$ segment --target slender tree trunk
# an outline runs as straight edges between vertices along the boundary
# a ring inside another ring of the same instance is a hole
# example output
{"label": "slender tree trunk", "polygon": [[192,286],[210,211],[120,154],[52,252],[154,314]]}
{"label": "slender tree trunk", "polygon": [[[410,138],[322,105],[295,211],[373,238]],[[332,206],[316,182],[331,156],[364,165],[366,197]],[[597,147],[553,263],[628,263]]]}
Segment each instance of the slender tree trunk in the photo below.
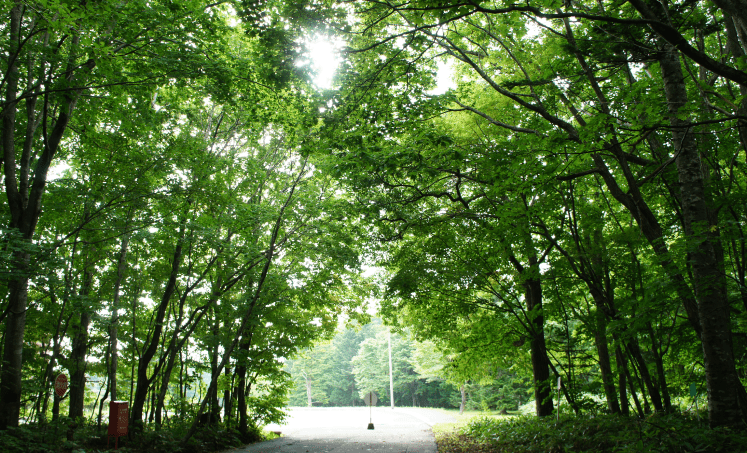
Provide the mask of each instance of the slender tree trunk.
{"label": "slender tree trunk", "polygon": [[[218,379],[221,373],[218,367],[219,340],[220,322],[214,308],[211,307],[213,314],[212,335],[213,333],[213,345],[210,356],[211,358],[211,373],[212,379]],[[215,390],[210,394],[211,398],[209,404],[210,409],[208,415],[208,423],[215,423],[219,421],[219,408],[217,386],[216,388],[211,381],[211,387],[215,387]]]}
{"label": "slender tree trunk", "polygon": [[[618,371],[621,375],[621,384],[626,381],[639,417],[642,417],[644,413],[637,395],[635,388],[634,381],[629,370],[628,363],[625,351],[621,348],[621,341],[617,334],[613,334],[613,338],[616,346],[616,355],[618,366]],[[627,396],[624,400],[622,396],[624,392],[624,386],[620,389],[621,395],[621,402],[623,402],[627,408]]]}
{"label": "slender tree trunk", "polygon": [[618,388],[620,399],[620,405],[621,413],[625,416],[629,416],[630,412],[627,391],[627,366],[624,355],[618,345],[615,348],[615,353],[618,377]]}
{"label": "slender tree trunk", "polygon": [[185,364],[183,358],[183,352],[181,348],[179,350],[179,360],[180,364],[179,377],[179,412],[178,414],[180,418],[184,416],[186,409],[185,398],[186,400],[186,384],[184,378],[184,372]]}
{"label": "slender tree trunk", "polygon": [[242,337],[237,356],[237,373],[238,377],[237,392],[237,403],[239,415],[239,432],[245,435],[248,433],[248,422],[246,396],[247,382],[246,378],[247,368],[246,364],[249,359],[248,354],[252,339],[252,332],[250,331]]}
{"label": "slender tree trunk", "polygon": [[673,410],[670,397],[667,386],[666,374],[665,373],[662,356],[660,352],[660,348],[651,323],[649,321],[648,326],[649,334],[651,339],[652,345],[651,351],[653,356],[657,372],[658,382],[658,386],[661,391],[663,402],[664,410],[670,414]]}
{"label": "slender tree trunk", "polygon": [[156,397],[155,418],[156,427],[159,428],[162,422],[162,414],[164,407],[166,394],[167,394],[172,372],[176,361],[177,350],[179,347],[177,344],[179,327],[180,325],[179,319],[172,335],[171,346],[167,352],[168,355],[167,360],[161,375],[161,385]]}
{"label": "slender tree trunk", "polygon": [[307,372],[303,370],[302,374],[304,378],[307,397],[307,407],[312,407],[312,382],[311,378]]}
{"label": "slender tree trunk", "polygon": [[[230,389],[225,389],[223,397],[223,420],[227,427],[230,423],[231,413],[233,409],[232,406],[232,397]],[[228,371],[228,368],[225,370]]]}
{"label": "slender tree trunk", "polygon": [[[110,386],[109,378],[107,377],[105,384],[105,390],[104,394],[99,403],[99,407],[97,421],[97,428],[100,429],[102,421],[103,408],[105,401],[109,398]],[[106,365],[109,366],[108,362]]]}
{"label": "slender tree trunk", "polygon": [[[70,356],[71,367],[70,369],[69,412],[68,416],[72,419],[79,417],[83,417],[86,383],[86,373],[87,365],[86,360],[89,344],[89,334],[88,330],[91,319],[90,309],[86,306],[83,306],[72,343],[72,348]],[[83,284],[81,288],[81,294],[84,300],[84,305],[88,303],[88,298],[93,280],[92,268],[94,263],[90,261],[86,263],[83,278]]]}
{"label": "slender tree trunk", "polygon": [[[607,315],[608,307],[614,307],[611,300],[606,308],[605,304],[605,297],[597,291],[592,296],[595,303],[595,326],[594,333],[602,380],[608,407],[611,413],[620,413],[620,407],[617,399],[608,346],[607,329]],[[587,245],[591,253],[591,262],[595,280],[604,285],[604,292],[609,300],[613,292],[610,282],[608,268],[605,264],[606,251],[604,245],[604,238],[600,228],[596,225],[593,229],[593,241],[586,237]],[[601,212],[595,209],[595,221],[601,221]]]}
{"label": "slender tree trunk", "polygon": [[[631,355],[633,365],[632,368],[632,375],[628,375],[628,379],[631,384],[631,391],[635,396],[635,392],[633,384],[633,379],[631,379],[634,375],[636,383],[639,387],[642,399],[643,399],[643,414],[650,414],[651,412],[650,405],[648,399],[646,390],[646,386],[644,382],[640,376],[638,372],[638,367],[636,367],[636,361]],[[626,344],[626,349],[630,355],[629,349]]]}
{"label": "slender tree trunk", "polygon": [[663,412],[664,410],[660,394],[658,388],[655,386],[651,377],[644,359],[641,353],[640,348],[636,339],[633,339],[627,343],[628,349],[636,364],[640,375],[647,389],[653,405],[656,412]]}
{"label": "slender tree trunk", "polygon": [[[52,340],[53,342],[53,346],[51,356],[45,371],[45,379],[44,383],[45,389],[45,395],[40,415],[46,420],[46,415],[48,408],[48,402],[50,393],[49,389],[53,387],[53,383],[55,378],[54,374],[54,370],[57,360],[60,355],[60,337],[65,335],[70,319],[69,315],[63,326],[63,318],[67,304],[67,299],[65,296],[58,319],[58,325]],[[54,297],[53,301],[57,299]],[[51,393],[54,394],[53,390]]]}
{"label": "slender tree trunk", "polygon": [[59,419],[59,415],[61,399],[59,396],[57,396],[56,392],[53,392],[53,398],[52,417],[52,421],[56,421]]}
{"label": "slender tree trunk", "polygon": [[[268,249],[266,253],[266,259],[255,288],[254,293],[248,306],[242,317],[240,325],[233,339],[224,352],[224,356],[218,366],[217,373],[221,372],[223,368],[230,359],[235,348],[246,331],[249,321],[253,314],[257,303],[258,303],[276,251],[276,246],[285,210],[289,205],[294,195],[296,189],[306,170],[306,165],[307,161],[304,161],[296,178],[288,193],[285,203],[281,207],[273,228]],[[189,440],[194,434],[197,428],[199,416],[204,410],[208,402],[208,398],[205,398],[201,403],[197,413],[197,417],[192,423],[190,428],[181,441],[182,446],[185,446]],[[217,387],[217,382],[218,376],[213,373],[208,393],[214,392]]]}
{"label": "slender tree trunk", "polygon": [[460,403],[459,411],[460,415],[464,412],[466,404],[466,382],[464,382],[460,387],[461,400]]}
{"label": "slender tree trunk", "polygon": [[183,224],[181,225],[177,244],[172,259],[172,267],[170,276],[156,312],[152,334],[138,363],[137,370],[137,385],[131,407],[131,424],[134,430],[138,430],[142,428],[143,414],[143,408],[146,402],[151,382],[156,373],[151,377],[148,376],[148,369],[151,361],[157,351],[161,338],[166,310],[176,289],[177,276],[178,276],[182,258],[182,244],[185,228]]}
{"label": "slender tree trunk", "polygon": [[129,240],[129,233],[122,238],[117,266],[117,275],[114,287],[114,291],[111,309],[110,332],[110,361],[109,374],[110,390],[109,390],[111,401],[116,401],[118,396],[117,389],[118,379],[117,381],[118,359],[118,334],[119,314],[120,290],[126,267],[126,258],[128,250]]}
{"label": "slender tree trunk", "polygon": [[620,413],[620,408],[617,397],[611,365],[606,332],[607,323],[606,316],[602,310],[597,308],[595,315],[596,321],[595,340],[599,361],[602,380],[608,407],[611,413]]}

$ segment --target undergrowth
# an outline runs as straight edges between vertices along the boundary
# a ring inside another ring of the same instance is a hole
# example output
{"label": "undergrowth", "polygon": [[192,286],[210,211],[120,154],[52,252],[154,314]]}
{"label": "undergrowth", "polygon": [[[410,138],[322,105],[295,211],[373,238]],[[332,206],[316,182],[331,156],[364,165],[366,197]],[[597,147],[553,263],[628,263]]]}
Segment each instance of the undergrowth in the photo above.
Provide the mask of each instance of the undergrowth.
{"label": "undergrowth", "polygon": [[440,453],[536,453],[595,452],[650,452],[673,453],[708,452],[718,453],[747,452],[747,432],[730,430],[725,428],[709,430],[707,420],[699,420],[692,416],[680,414],[657,414],[641,419],[610,415],[561,416],[558,422],[555,417],[520,417],[500,419],[483,417],[474,419],[457,431],[436,435]]}
{"label": "undergrowth", "polygon": [[[112,438],[107,447],[107,433],[105,425],[100,428],[94,425],[74,425],[69,419],[63,418],[59,421],[41,424],[30,424],[0,432],[0,452],[7,453],[98,453],[114,451],[114,439]],[[234,428],[228,428],[221,424],[200,427],[187,444],[183,446],[181,441],[189,426],[185,424],[172,424],[159,430],[145,429],[142,433],[118,438],[118,453],[208,453],[224,450],[267,439],[268,435],[255,428],[244,435]]]}

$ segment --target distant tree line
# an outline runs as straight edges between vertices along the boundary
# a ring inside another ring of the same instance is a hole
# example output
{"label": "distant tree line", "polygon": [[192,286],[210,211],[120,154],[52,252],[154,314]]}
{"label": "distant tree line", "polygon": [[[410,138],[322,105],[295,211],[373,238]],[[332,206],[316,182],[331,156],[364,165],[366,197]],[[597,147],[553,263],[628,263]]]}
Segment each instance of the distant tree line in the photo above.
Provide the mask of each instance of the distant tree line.
{"label": "distant tree line", "polygon": [[[340,329],[332,340],[302,352],[296,357],[287,361],[285,370],[290,373],[295,386],[289,397],[289,406],[364,406],[363,397],[372,390],[377,396],[380,406],[390,406],[389,349],[390,330],[381,324],[379,319],[373,323]],[[449,358],[436,349],[432,342],[420,343],[405,334],[391,333],[392,366],[394,381],[394,407],[429,407],[458,408],[463,405],[460,389],[466,389],[463,409],[488,411],[515,410],[531,399],[531,381],[507,370],[495,369],[492,374],[466,382],[454,382],[449,379]]]}

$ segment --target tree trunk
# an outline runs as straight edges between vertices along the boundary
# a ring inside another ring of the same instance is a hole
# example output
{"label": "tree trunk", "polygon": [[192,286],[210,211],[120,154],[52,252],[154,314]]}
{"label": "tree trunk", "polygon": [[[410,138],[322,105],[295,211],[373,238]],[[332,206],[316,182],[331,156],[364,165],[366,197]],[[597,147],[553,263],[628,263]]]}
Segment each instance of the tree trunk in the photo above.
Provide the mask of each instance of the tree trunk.
{"label": "tree trunk", "polygon": [[[22,383],[22,361],[25,327],[28,286],[28,279],[22,276],[9,281],[9,307],[5,330],[2,371],[0,375],[0,429],[18,426],[20,414]],[[28,253],[19,252],[15,254],[16,268],[25,274],[30,258]]]}
{"label": "tree trunk", "polygon": [[[19,59],[10,58],[11,62],[6,70],[6,92],[1,117],[0,144],[2,148],[2,166],[10,218],[9,229],[20,233],[20,240],[26,244],[31,244],[42,209],[42,198],[45,192],[48,171],[65,132],[82,90],[71,90],[44,98],[45,111],[56,111],[57,115],[41,150],[36,153],[32,150],[36,129],[41,122],[38,118],[37,95],[26,97],[25,140],[16,139],[16,118],[20,75],[17,63],[26,59],[33,60],[33,55],[26,55],[21,47],[27,40],[21,34],[21,18],[27,7],[18,1],[10,12],[10,19],[7,25],[9,50],[7,55],[24,55]],[[0,375],[0,429],[17,426],[19,421],[21,402],[22,361],[28,293],[28,266],[31,257],[28,251],[18,251],[13,254],[14,276],[8,282],[9,295],[8,299],[9,309],[6,321],[2,371]],[[80,38],[77,34],[70,38],[71,51],[64,66],[69,81],[74,82],[80,71],[93,69],[94,59],[80,66],[76,61],[77,55],[75,51]],[[31,168],[32,154],[36,155],[35,167]],[[29,64],[30,71],[39,70],[33,64]],[[18,153],[16,142],[24,144]]]}
{"label": "tree trunk", "polygon": [[[211,328],[213,336],[213,345],[210,352],[211,372],[211,379],[218,379],[221,373],[218,367],[220,321],[214,308],[211,307],[213,315],[213,322]],[[211,382],[211,387],[215,387],[215,390],[210,394],[211,398],[209,404],[208,423],[215,423],[219,421],[219,412],[220,412],[218,400],[217,384],[215,385]]]}
{"label": "tree trunk", "polygon": [[57,421],[59,418],[59,414],[61,399],[59,396],[57,396],[56,392],[53,392],[53,398],[52,417],[52,421]]}
{"label": "tree trunk", "polygon": [[156,393],[155,412],[155,417],[156,429],[159,429],[162,423],[162,418],[165,402],[165,398],[168,391],[170,379],[176,359],[177,347],[176,343],[178,331],[178,327],[177,325],[172,337],[172,346],[169,351],[167,351],[168,356],[166,360],[166,363],[161,374],[161,384],[159,389]]}
{"label": "tree trunk", "polygon": [[[13,254],[14,265],[20,276],[8,280],[9,296],[5,330],[2,370],[0,374],[0,429],[18,426],[20,413],[23,343],[25,327],[28,281],[26,274],[30,258],[29,253],[20,251]],[[18,212],[12,216],[11,227],[18,228],[24,211],[21,196],[15,187],[6,187],[16,182],[15,120],[17,107],[16,98],[18,89],[19,71],[17,64],[10,64],[8,70],[6,100],[8,104],[2,111],[2,139],[6,189],[11,210],[15,208]],[[9,56],[17,52],[21,40],[20,31],[23,6],[18,4],[11,10],[9,27],[10,35],[9,46]],[[21,231],[22,236],[28,236],[29,242],[31,237],[27,231]]]}
{"label": "tree trunk", "polygon": [[148,368],[159,346],[163,329],[164,321],[166,310],[176,289],[176,282],[180,267],[182,256],[182,241],[184,236],[185,226],[182,224],[173,256],[171,273],[155,315],[153,331],[148,343],[137,365],[137,384],[131,408],[131,425],[134,430],[138,430],[142,429],[143,416],[143,409],[147,399],[149,387],[156,374],[154,371],[153,377],[148,377]]}
{"label": "tree trunk", "polygon": [[461,400],[459,410],[460,416],[464,412],[466,404],[466,382],[460,386]]}
{"label": "tree trunk", "polygon": [[627,365],[625,362],[625,358],[619,346],[615,346],[615,353],[618,377],[618,388],[620,399],[620,409],[622,414],[627,417],[630,413],[629,405],[626,387],[627,385],[626,379],[628,373],[626,369]]}
{"label": "tree trunk", "polygon": [[305,385],[307,397],[307,407],[312,407],[312,381],[308,373],[304,371],[302,373],[305,381]]}
{"label": "tree trunk", "polygon": [[641,353],[638,343],[636,339],[633,339],[627,343],[627,348],[637,367],[640,375],[647,389],[653,405],[656,412],[663,412],[664,410],[660,394],[657,387],[654,385],[644,359]]}
{"label": "tree trunk", "polygon": [[741,428],[745,426],[742,411],[739,406],[738,378],[733,357],[728,301],[726,295],[724,278],[719,271],[722,267],[717,258],[718,229],[711,227],[701,160],[690,122],[677,116],[681,107],[685,106],[688,100],[679,54],[669,43],[662,43],[663,50],[659,61],[663,79],[674,143],[679,144],[676,161],[679,177],[685,233],[690,245],[688,254],[692,271],[702,332],[701,338],[704,358],[709,410],[709,423],[712,428],[723,426]]}
{"label": "tree trunk", "polygon": [[88,306],[90,293],[93,282],[93,267],[96,261],[90,258],[92,251],[90,246],[86,246],[85,250],[87,257],[83,274],[83,281],[80,292],[83,304],[78,325],[72,343],[70,358],[71,368],[70,367],[69,416],[73,420],[79,417],[83,417],[86,383],[86,374],[87,365],[86,360],[89,344],[88,338],[89,334],[88,330],[91,319],[91,314]]}
{"label": "tree trunk", "polygon": [[651,349],[657,372],[658,382],[658,386],[661,391],[663,402],[664,410],[670,414],[673,410],[670,397],[667,386],[666,376],[663,363],[663,359],[652,324],[649,321],[648,328],[652,344],[652,349]]}
{"label": "tree trunk", "polygon": [[88,330],[91,318],[90,314],[87,310],[80,314],[79,324],[74,338],[72,344],[72,349],[70,357],[71,366],[70,373],[71,374],[69,396],[70,400],[69,405],[69,417],[72,419],[83,416],[84,403],[86,383],[86,359],[88,348]]}
{"label": "tree trunk", "polygon": [[[591,253],[591,266],[594,274],[591,278],[604,288],[604,295],[600,294],[602,288],[598,288],[592,295],[595,305],[595,324],[594,335],[602,380],[608,407],[611,413],[620,413],[620,407],[617,399],[608,346],[607,331],[607,316],[606,312],[614,306],[612,297],[613,291],[610,282],[609,272],[605,262],[606,253],[603,234],[597,223],[593,229],[593,241],[588,235],[586,239],[587,245]],[[595,221],[601,221],[601,212],[595,209]],[[605,299],[609,300],[606,307]]]}
{"label": "tree trunk", "polygon": [[122,238],[117,266],[117,275],[114,287],[114,291],[111,309],[110,332],[110,361],[109,372],[110,388],[109,392],[111,401],[116,401],[118,396],[117,391],[118,347],[118,313],[120,297],[120,289],[126,267],[126,259],[129,241],[129,233]]}
{"label": "tree trunk", "polygon": [[618,403],[614,381],[614,377],[612,371],[607,339],[606,330],[607,323],[606,316],[602,310],[598,307],[595,313],[596,322],[595,337],[595,343],[597,350],[601,375],[608,407],[611,413],[620,413],[620,407]]}
{"label": "tree trunk", "polygon": [[[531,277],[524,282],[526,302],[532,328],[530,345],[535,399],[536,415],[541,417],[552,415],[553,411],[553,405],[550,381],[550,375],[544,333],[544,317],[542,313],[542,298],[541,283],[538,277]],[[536,257],[530,257],[530,263],[536,268]]]}
{"label": "tree trunk", "polygon": [[247,355],[252,342],[252,332],[243,336],[240,344],[239,351],[237,355],[237,373],[238,377],[237,392],[237,403],[239,415],[239,432],[245,435],[248,433],[248,422],[246,398],[247,383],[246,376],[247,368],[246,363],[249,359]]}

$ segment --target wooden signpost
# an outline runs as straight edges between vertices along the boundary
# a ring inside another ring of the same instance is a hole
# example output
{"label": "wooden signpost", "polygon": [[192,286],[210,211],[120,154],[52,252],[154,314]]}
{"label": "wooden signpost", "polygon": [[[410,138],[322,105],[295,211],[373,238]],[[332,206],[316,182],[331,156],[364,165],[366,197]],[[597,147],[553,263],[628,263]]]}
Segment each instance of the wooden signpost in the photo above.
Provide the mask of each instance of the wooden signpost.
{"label": "wooden signpost", "polygon": [[109,406],[110,409],[107,442],[107,449],[109,444],[109,437],[115,437],[115,451],[118,447],[118,437],[125,436],[128,434],[128,423],[129,419],[128,408],[128,402],[124,401],[110,401]]}

